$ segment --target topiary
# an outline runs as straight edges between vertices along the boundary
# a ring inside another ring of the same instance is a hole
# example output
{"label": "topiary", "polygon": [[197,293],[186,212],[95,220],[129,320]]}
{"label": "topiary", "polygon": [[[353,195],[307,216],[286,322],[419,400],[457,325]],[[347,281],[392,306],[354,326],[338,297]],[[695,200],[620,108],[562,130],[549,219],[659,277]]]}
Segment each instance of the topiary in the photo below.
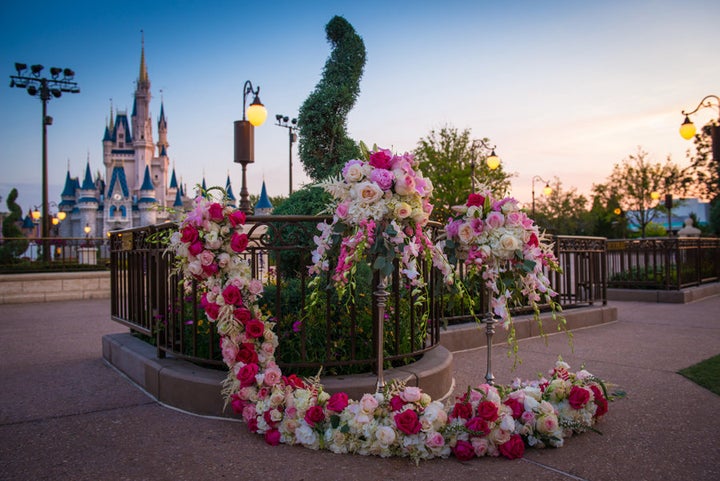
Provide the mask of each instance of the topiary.
{"label": "topiary", "polygon": [[[13,188],[9,194],[7,200],[7,206],[9,210],[9,214],[4,219],[2,225],[2,231],[4,242],[0,247],[0,263],[5,264],[17,261],[17,257],[27,249],[28,245],[28,240],[24,239],[17,239],[24,237],[23,233],[18,224],[22,219],[22,211],[19,205],[15,201],[18,196],[17,189]],[[14,240],[7,240],[12,238],[16,238]]]}

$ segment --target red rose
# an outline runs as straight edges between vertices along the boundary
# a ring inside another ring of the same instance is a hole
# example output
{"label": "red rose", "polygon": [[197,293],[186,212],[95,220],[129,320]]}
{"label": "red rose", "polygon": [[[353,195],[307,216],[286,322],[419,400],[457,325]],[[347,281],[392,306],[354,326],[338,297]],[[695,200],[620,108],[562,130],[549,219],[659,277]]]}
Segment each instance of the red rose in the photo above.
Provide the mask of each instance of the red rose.
{"label": "red rose", "polygon": [[253,364],[245,364],[237,373],[236,377],[240,382],[241,387],[247,387],[255,384],[256,380],[255,376],[258,374],[259,368],[257,364],[251,363]]}
{"label": "red rose", "polygon": [[304,381],[295,374],[291,374],[290,376],[283,376],[283,380],[286,386],[290,386],[298,389],[302,389],[306,387]]}
{"label": "red rose", "polygon": [[568,400],[571,407],[575,409],[582,409],[588,402],[590,398],[590,393],[587,389],[577,386],[573,386],[568,397]]}
{"label": "red rose", "polygon": [[222,220],[224,216],[223,213],[223,206],[218,203],[212,203],[208,208],[208,213],[211,220],[216,221]]}
{"label": "red rose", "polygon": [[347,407],[348,403],[348,395],[343,392],[339,392],[332,395],[329,399],[326,406],[328,410],[336,412],[341,412]]}
{"label": "red rose", "polygon": [[454,406],[450,416],[451,419],[461,418],[462,419],[469,419],[472,415],[472,407],[469,403],[463,402],[457,402]]}
{"label": "red rose", "polygon": [[275,427],[277,423],[276,422],[272,420],[271,414],[271,410],[268,410],[263,413],[263,418],[270,428],[274,428]]}
{"label": "red rose", "polygon": [[467,441],[462,440],[458,440],[456,444],[452,449],[453,453],[458,460],[463,461],[467,461],[471,459],[475,456],[475,452],[473,447],[471,443]]}
{"label": "red rose", "polygon": [[514,419],[519,419],[524,411],[524,404],[515,398],[507,398],[503,403],[507,406],[512,409],[512,415]]}
{"label": "red rose", "polygon": [[214,263],[211,264],[202,266],[203,272],[203,273],[209,277],[213,275],[218,272],[218,265]]}
{"label": "red rose", "polygon": [[237,286],[231,284],[226,286],[222,293],[225,304],[234,305],[242,305],[242,294],[240,290]]}
{"label": "red rose", "polygon": [[238,352],[236,356],[236,361],[242,362],[245,364],[252,364],[258,362],[258,357],[257,353],[253,344],[249,343],[241,343],[238,348]]}
{"label": "red rose", "polygon": [[397,395],[392,397],[390,401],[390,406],[392,411],[398,411],[402,409],[405,404],[401,397]]}
{"label": "red rose", "polygon": [[316,424],[325,420],[325,412],[321,406],[316,405],[311,407],[307,410],[304,418],[307,423],[313,428]]}
{"label": "red rose", "polygon": [[255,418],[253,418],[249,420],[248,419],[247,424],[248,428],[251,432],[256,433],[258,430],[257,419]]}
{"label": "red rose", "polygon": [[489,401],[483,401],[478,405],[477,412],[478,416],[483,419],[489,422],[495,421],[498,417],[498,408],[493,402]]}
{"label": "red rose", "polygon": [[181,240],[183,243],[187,243],[191,244],[198,240],[198,232],[196,228],[192,225],[187,224],[183,228],[181,234]]}
{"label": "red rose", "polygon": [[388,151],[384,150],[380,150],[370,154],[369,163],[371,166],[382,169],[389,169],[391,162],[392,158]]}
{"label": "red rose", "polygon": [[474,432],[481,433],[484,435],[488,434],[490,430],[489,430],[487,421],[479,417],[474,417],[467,421],[465,425],[466,428]]}
{"label": "red rose", "polygon": [[264,335],[265,327],[263,322],[259,320],[255,319],[251,319],[245,323],[245,329],[247,336],[253,339],[259,338]]}
{"label": "red rose", "polygon": [[205,306],[205,310],[206,314],[210,319],[215,320],[216,320],[219,314],[220,307],[218,304],[214,303],[207,303]]}
{"label": "red rose", "polygon": [[409,409],[395,415],[394,417],[397,428],[404,433],[410,435],[418,433],[421,429],[421,425],[418,419],[417,413],[413,409]]}
{"label": "red rose", "polygon": [[235,252],[239,252],[237,253],[243,252],[246,248],[248,244],[248,236],[244,233],[240,233],[234,232],[231,237],[231,249]]}
{"label": "red rose", "polygon": [[539,240],[537,236],[534,232],[532,232],[528,241],[528,245],[534,247],[538,247],[539,245]]}
{"label": "red rose", "polygon": [[196,256],[200,254],[204,249],[202,242],[199,240],[197,240],[193,242],[188,246],[188,251],[190,255]]}
{"label": "red rose", "polygon": [[233,410],[236,414],[241,414],[244,408],[247,404],[247,402],[240,398],[240,396],[236,393],[235,393],[231,395],[231,406]]}
{"label": "red rose", "polygon": [[467,207],[473,206],[482,207],[484,204],[485,200],[484,196],[481,195],[476,193],[471,193],[468,198],[468,200],[466,204]]}
{"label": "red rose", "polygon": [[237,227],[238,225],[242,225],[246,222],[246,217],[245,213],[239,210],[236,210],[229,214],[228,218],[230,222],[233,227]]}
{"label": "red rose", "polygon": [[509,459],[515,459],[522,458],[524,454],[525,447],[522,438],[519,434],[514,434],[508,441],[498,446],[500,453],[505,457]]}
{"label": "red rose", "polygon": [[252,318],[252,316],[250,312],[247,308],[243,307],[239,308],[234,310],[234,316],[240,323],[244,324]]}
{"label": "red rose", "polygon": [[590,386],[594,396],[594,401],[597,407],[594,417],[598,418],[602,416],[607,413],[608,409],[608,401],[605,399],[601,390],[598,386],[594,385]]}
{"label": "red rose", "polygon": [[281,433],[276,429],[271,429],[267,431],[266,431],[264,435],[266,443],[272,446],[276,446],[280,443]]}

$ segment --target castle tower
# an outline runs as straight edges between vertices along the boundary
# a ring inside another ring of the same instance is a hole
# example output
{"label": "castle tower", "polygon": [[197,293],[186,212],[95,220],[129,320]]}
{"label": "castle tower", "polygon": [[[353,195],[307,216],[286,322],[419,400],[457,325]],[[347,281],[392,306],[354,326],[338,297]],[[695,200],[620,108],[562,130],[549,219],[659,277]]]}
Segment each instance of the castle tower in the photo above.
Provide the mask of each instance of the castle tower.
{"label": "castle tower", "polygon": [[97,198],[96,185],[92,178],[89,161],[88,159],[84,180],[78,191],[77,207],[80,215],[77,221],[77,227],[76,232],[82,232],[85,225],[90,227],[90,236],[95,236],[99,235],[97,222],[99,202]]}
{"label": "castle tower", "polygon": [[150,170],[149,166],[146,166],[144,174],[143,183],[140,188],[137,203],[140,214],[140,225],[151,225],[156,223],[157,215],[157,200],[155,196],[155,187],[152,182],[150,175]]}
{"label": "castle tower", "polygon": [[143,179],[146,167],[150,166],[154,155],[154,148],[152,136],[152,124],[149,110],[149,106],[151,98],[150,88],[151,84],[149,78],[145,61],[144,46],[144,35],[143,35],[141,51],[140,68],[134,97],[133,110],[131,118],[132,126],[132,135],[133,139],[132,146],[135,151],[135,160],[132,175],[132,184],[140,187],[143,183]]}
{"label": "castle tower", "polygon": [[266,189],[265,181],[263,181],[260,197],[254,208],[254,214],[257,216],[265,215],[269,215],[272,213],[273,207],[272,203],[271,203],[267,194]]}

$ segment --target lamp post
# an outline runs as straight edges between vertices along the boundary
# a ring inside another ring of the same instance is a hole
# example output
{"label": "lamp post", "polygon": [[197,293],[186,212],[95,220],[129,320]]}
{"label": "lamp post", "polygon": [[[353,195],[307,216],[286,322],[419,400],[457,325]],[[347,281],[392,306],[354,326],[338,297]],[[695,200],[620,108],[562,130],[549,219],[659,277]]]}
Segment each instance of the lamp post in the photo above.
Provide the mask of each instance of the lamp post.
{"label": "lamp post", "polygon": [[50,68],[50,78],[43,76],[42,71],[44,67],[39,64],[31,65],[29,74],[26,72],[28,68],[27,64],[15,62],[16,75],[11,75],[10,87],[14,87],[26,89],[29,95],[40,98],[42,102],[42,227],[43,249],[43,262],[49,262],[50,258],[47,241],[50,229],[50,218],[48,214],[48,179],[47,156],[47,126],[52,124],[53,118],[47,115],[47,102],[52,98],[60,98],[63,92],[74,93],[81,92],[74,80],[75,73],[72,69],[54,67]]}
{"label": "lamp post", "polygon": [[[695,136],[697,128],[689,118],[689,116],[694,114],[702,108],[718,108],[718,124],[720,124],[720,98],[716,95],[706,95],[700,102],[695,109],[689,112],[681,111],[681,114],[685,116],[684,122],[681,125],[679,130],[680,134],[684,139],[689,140]],[[711,128],[711,134],[713,158],[715,162],[720,162],[720,125],[713,125]]]}
{"label": "lamp post", "polygon": [[[474,139],[471,147],[473,154],[471,161],[471,189],[474,194],[475,190],[475,171],[476,157],[475,153],[476,149],[490,151],[490,155],[485,158],[486,164],[490,170],[495,170],[500,166],[501,160],[495,153],[496,145],[489,145],[485,139]],[[476,154],[479,158],[480,151]]]}
{"label": "lamp post", "polygon": [[286,128],[288,129],[289,139],[289,194],[292,194],[293,190],[292,173],[292,149],[293,143],[297,140],[297,136],[294,131],[297,130],[297,118],[293,118],[290,120],[288,116],[285,116],[281,114],[276,114],[276,123],[275,125]]}
{"label": "lamp post", "polygon": [[549,186],[549,182],[545,180],[541,177],[536,174],[532,179],[532,217],[535,218],[535,189],[534,185],[536,180],[543,182],[545,182],[545,187],[543,188],[543,192],[545,196],[549,196],[552,192],[552,188]]}
{"label": "lamp post", "polygon": [[[240,193],[240,208],[243,213],[251,213],[246,175],[247,165],[254,162],[254,127],[260,126],[265,122],[267,115],[267,110],[260,101],[259,96],[260,87],[253,89],[252,83],[249,80],[245,82],[243,89],[243,119],[239,121],[234,121],[234,162],[242,164],[242,185]],[[250,106],[246,108],[247,94],[253,94],[254,98]]]}

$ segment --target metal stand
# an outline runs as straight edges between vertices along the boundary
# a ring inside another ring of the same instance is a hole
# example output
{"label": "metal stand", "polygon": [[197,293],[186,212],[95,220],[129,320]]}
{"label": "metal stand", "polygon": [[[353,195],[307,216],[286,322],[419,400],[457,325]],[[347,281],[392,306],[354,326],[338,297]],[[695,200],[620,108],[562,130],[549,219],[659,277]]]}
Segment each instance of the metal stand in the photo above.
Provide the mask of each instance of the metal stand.
{"label": "metal stand", "polygon": [[385,388],[384,371],[384,326],[385,308],[389,293],[386,289],[387,285],[387,277],[380,275],[376,290],[373,294],[376,298],[377,314],[375,321],[376,336],[377,342],[376,348],[377,370],[377,375],[376,392],[383,392]]}
{"label": "metal stand", "polygon": [[492,372],[492,339],[495,332],[495,325],[497,322],[492,311],[490,300],[492,294],[489,289],[487,293],[488,297],[487,299],[488,307],[485,316],[482,320],[486,327],[487,349],[487,359],[486,363],[487,369],[485,377],[487,384],[491,385],[495,385],[495,377]]}

